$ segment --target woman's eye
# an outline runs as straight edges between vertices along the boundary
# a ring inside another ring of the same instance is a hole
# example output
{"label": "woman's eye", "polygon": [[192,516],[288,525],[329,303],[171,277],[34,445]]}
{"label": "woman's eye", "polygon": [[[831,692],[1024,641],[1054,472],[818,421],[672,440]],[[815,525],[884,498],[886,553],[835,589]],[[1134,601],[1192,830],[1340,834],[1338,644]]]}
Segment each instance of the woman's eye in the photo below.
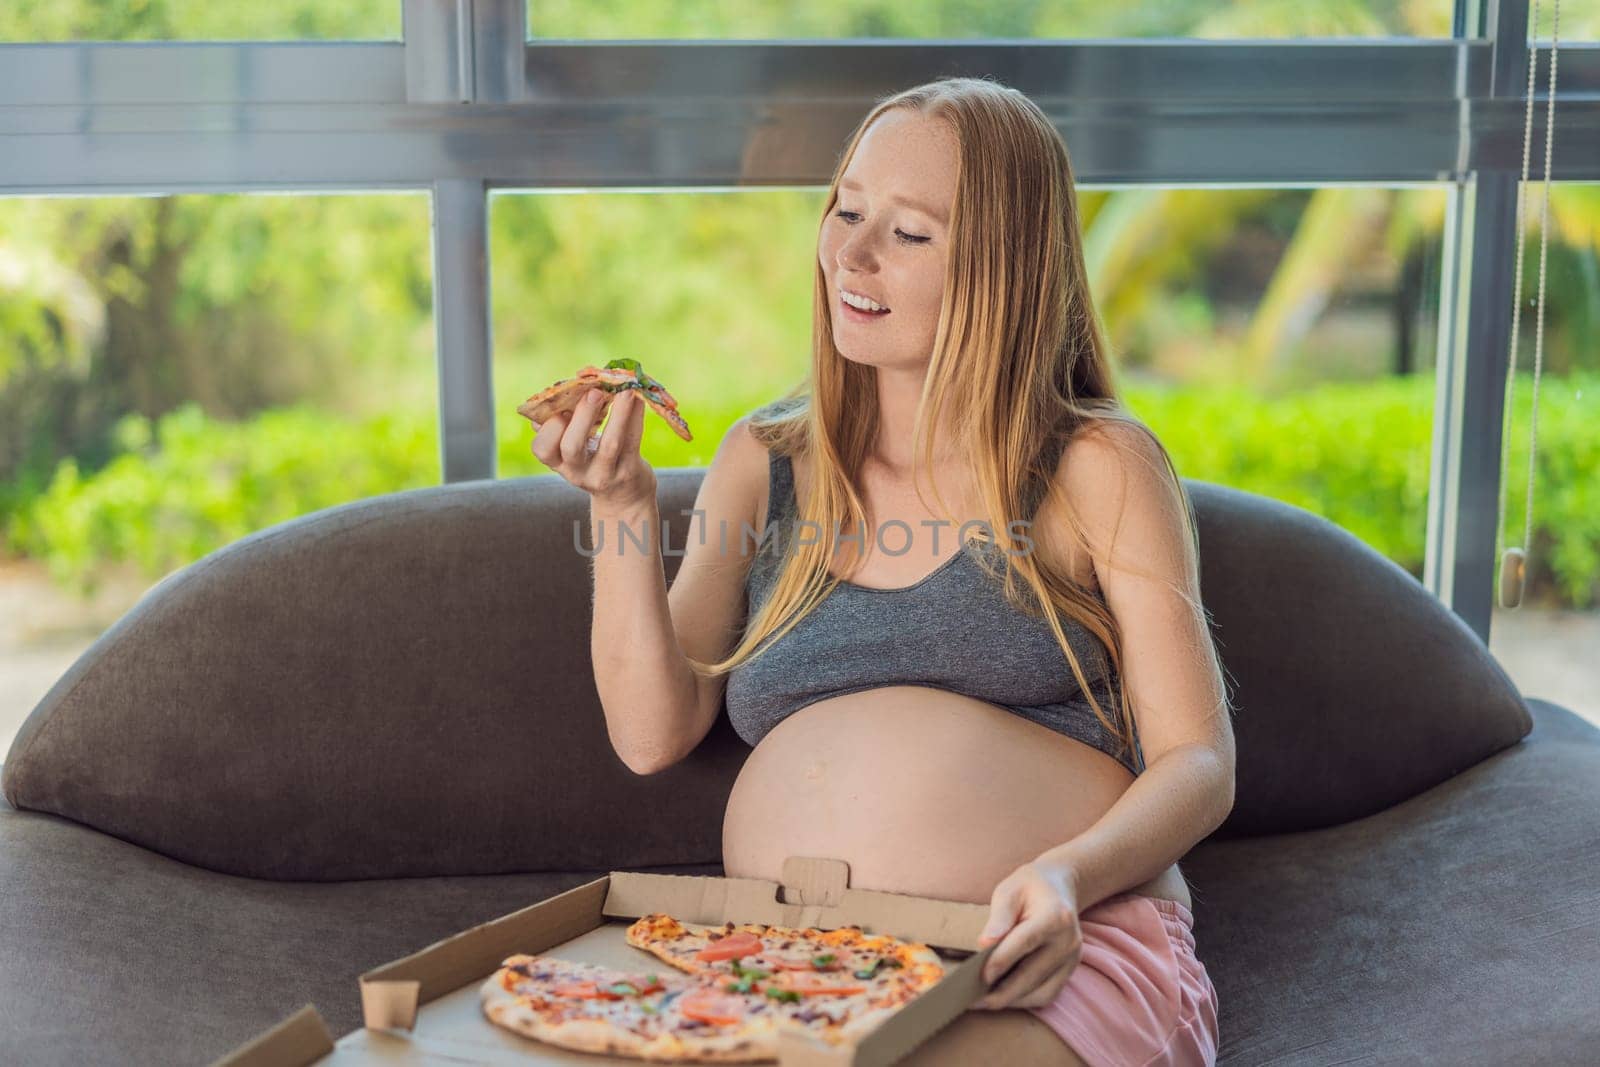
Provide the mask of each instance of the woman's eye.
{"label": "woman's eye", "polygon": [[[897,228],[895,232],[905,243],[918,244],[929,241],[931,237],[907,234]],[[834,213],[848,223],[859,217],[856,213],[840,210]]]}

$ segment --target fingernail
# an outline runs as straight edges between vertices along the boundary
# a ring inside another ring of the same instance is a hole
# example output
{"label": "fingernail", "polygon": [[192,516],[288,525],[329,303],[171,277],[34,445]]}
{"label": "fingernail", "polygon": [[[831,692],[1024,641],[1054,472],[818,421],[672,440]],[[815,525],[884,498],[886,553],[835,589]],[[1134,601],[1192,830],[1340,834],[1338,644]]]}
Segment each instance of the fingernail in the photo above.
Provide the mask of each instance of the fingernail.
{"label": "fingernail", "polygon": [[586,397],[587,400],[591,405],[599,403],[601,396],[600,392],[597,390],[590,390]]}

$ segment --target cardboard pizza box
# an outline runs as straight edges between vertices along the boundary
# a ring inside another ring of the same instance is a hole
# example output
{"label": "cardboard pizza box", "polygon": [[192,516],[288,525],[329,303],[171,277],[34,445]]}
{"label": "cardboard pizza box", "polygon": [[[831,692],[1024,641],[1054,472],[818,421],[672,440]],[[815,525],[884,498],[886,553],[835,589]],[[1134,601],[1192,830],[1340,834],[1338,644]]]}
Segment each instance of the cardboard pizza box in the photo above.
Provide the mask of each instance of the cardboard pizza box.
{"label": "cardboard pizza box", "polygon": [[946,975],[850,1048],[835,1048],[804,1032],[780,1034],[779,1067],[880,1067],[895,1063],[959,1016],[986,992],[980,973],[994,946],[979,949],[977,941],[989,914],[989,906],[849,887],[848,863],[830,858],[790,857],[784,862],[782,883],[755,879],[682,876],[618,871],[465,931],[359,976],[364,1026],[326,1047],[326,1031],[311,1005],[213,1067],[337,1067],[396,1064],[595,1067],[625,1067],[645,1060],[568,1050],[513,1033],[490,1022],[481,1010],[479,987],[511,954],[524,953],[636,969],[652,958],[625,942],[625,930],[639,916],[662,911],[684,922],[706,925],[752,922],[827,929],[856,924],[868,933],[884,933],[933,946],[946,963]]}
{"label": "cardboard pizza box", "polygon": [[288,1018],[215,1062],[212,1067],[296,1067],[317,1062],[336,1049],[325,1022],[312,1004],[308,1003]]}

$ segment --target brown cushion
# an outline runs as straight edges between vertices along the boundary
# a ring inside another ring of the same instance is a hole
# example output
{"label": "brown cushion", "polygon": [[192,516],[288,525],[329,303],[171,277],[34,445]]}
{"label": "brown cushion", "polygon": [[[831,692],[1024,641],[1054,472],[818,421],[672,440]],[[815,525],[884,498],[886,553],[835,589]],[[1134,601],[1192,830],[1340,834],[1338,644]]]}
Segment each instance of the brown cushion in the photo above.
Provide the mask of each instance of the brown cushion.
{"label": "brown cushion", "polygon": [[[587,545],[588,496],[552,475],[427,487],[334,507],[248,536],[167,577],[92,645],[25,721],[3,766],[4,793],[17,808],[56,813],[171,857],[212,870],[261,878],[320,880],[585,869],[721,862],[720,816],[747,749],[724,721],[689,760],[659,775],[640,777],[623,765],[610,746],[589,663],[590,560],[574,549],[574,522]],[[673,546],[681,550],[700,470],[658,473]]]}
{"label": "brown cushion", "polygon": [[[721,813],[747,751],[724,716],[691,758],[657,776],[634,776],[610,749],[589,658],[590,561],[574,548],[574,524],[587,542],[587,497],[554,475],[429,487],[338,506],[249,536],[168,577],[109,629],[47,694],[22,728],[3,767],[4,794],[18,808],[55,813],[202,868],[262,878],[332,880],[720,862]],[[1191,482],[1201,537],[1203,594],[1233,681],[1240,760],[1237,804],[1221,835],[1314,828],[1369,814],[1420,792],[1521,738],[1531,728],[1526,706],[1475,636],[1407,574],[1332,524],[1296,508],[1220,486]],[[681,552],[703,467],[658,471],[671,548]],[[669,582],[682,557],[665,558]]]}
{"label": "brown cushion", "polygon": [[1218,485],[1186,480],[1195,508],[1200,546],[1202,595],[1232,691],[1238,759],[1235,807],[1216,837],[1284,832],[1325,827],[1372,814],[1420,793],[1516,742],[1533,728],[1528,706],[1478,636],[1410,574],[1342,528],[1318,515],[1279,501]]}

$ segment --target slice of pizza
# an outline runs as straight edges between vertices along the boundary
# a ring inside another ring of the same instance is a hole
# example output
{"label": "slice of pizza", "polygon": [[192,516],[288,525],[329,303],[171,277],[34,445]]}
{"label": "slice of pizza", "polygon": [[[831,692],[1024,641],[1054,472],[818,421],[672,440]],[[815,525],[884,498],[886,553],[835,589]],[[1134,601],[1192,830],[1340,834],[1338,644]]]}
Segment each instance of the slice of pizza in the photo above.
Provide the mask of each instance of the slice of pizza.
{"label": "slice of pizza", "polygon": [[[546,420],[558,414],[571,414],[590,388],[598,388],[605,394],[600,413],[603,418],[617,394],[626,389],[637,390],[648,406],[665,420],[679,437],[687,441],[693,438],[688,426],[677,409],[677,402],[659,381],[644,372],[636,360],[624,358],[610,361],[603,367],[585,366],[574,377],[561,379],[552,385],[531,396],[516,408],[518,413],[529,419],[536,432]],[[599,418],[590,436],[591,445],[600,435]]]}
{"label": "slice of pizza", "polygon": [[763,1062],[777,1059],[778,1000],[758,994],[725,992],[707,978],[675,974],[643,974],[549,957],[515,954],[480,987],[481,1010],[492,1023],[519,1035],[569,1049],[664,1062]]}

